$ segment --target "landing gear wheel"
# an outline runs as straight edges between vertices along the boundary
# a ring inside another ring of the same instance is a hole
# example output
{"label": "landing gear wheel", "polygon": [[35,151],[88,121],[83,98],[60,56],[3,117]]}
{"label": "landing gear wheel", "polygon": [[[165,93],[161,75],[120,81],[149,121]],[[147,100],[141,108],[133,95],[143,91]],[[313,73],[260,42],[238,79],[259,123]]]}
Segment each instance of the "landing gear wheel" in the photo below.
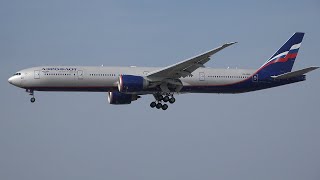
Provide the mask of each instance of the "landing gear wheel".
{"label": "landing gear wheel", "polygon": [[176,101],[174,97],[173,97],[169,99],[169,102],[172,104]]}
{"label": "landing gear wheel", "polygon": [[166,95],[163,99],[164,102],[168,102],[169,101],[169,97],[167,96]]}
{"label": "landing gear wheel", "polygon": [[156,106],[157,110],[158,109],[162,108],[162,104],[161,103],[157,103]]}
{"label": "landing gear wheel", "polygon": [[151,108],[157,107],[155,106],[157,105],[156,102],[151,102],[150,105]]}
{"label": "landing gear wheel", "polygon": [[162,101],[164,97],[162,95],[158,95],[157,98],[158,101]]}
{"label": "landing gear wheel", "polygon": [[163,104],[162,106],[162,110],[164,110],[168,109],[168,105],[167,104]]}
{"label": "landing gear wheel", "polygon": [[35,102],[35,98],[33,97],[30,99],[31,103],[34,103]]}

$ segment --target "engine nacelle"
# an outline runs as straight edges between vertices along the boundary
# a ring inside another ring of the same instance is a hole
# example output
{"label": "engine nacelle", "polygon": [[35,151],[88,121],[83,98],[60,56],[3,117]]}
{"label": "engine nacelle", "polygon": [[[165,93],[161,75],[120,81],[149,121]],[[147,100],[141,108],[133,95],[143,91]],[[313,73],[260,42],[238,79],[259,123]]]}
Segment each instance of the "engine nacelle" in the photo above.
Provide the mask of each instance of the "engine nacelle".
{"label": "engine nacelle", "polygon": [[141,91],[146,88],[148,87],[149,83],[147,80],[140,76],[130,75],[121,75],[120,77],[119,75],[118,88],[119,92],[137,92]]}
{"label": "engine nacelle", "polygon": [[136,100],[141,97],[140,96],[132,94],[125,94],[118,92],[108,92],[108,102],[111,104],[117,105],[124,104],[131,104],[131,102]]}

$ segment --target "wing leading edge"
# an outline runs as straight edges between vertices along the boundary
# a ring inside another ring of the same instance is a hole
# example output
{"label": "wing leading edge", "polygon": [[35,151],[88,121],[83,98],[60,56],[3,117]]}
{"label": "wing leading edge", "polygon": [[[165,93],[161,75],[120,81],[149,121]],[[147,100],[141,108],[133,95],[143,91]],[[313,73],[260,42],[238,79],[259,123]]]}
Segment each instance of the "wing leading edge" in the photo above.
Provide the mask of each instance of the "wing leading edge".
{"label": "wing leading edge", "polygon": [[154,81],[161,81],[168,78],[172,79],[176,79],[190,75],[194,71],[200,67],[204,67],[204,64],[210,60],[210,56],[233,44],[238,43],[236,42],[230,42],[211,50],[199,55],[180,62],[166,67],[156,71],[150,73],[147,77],[149,80]]}

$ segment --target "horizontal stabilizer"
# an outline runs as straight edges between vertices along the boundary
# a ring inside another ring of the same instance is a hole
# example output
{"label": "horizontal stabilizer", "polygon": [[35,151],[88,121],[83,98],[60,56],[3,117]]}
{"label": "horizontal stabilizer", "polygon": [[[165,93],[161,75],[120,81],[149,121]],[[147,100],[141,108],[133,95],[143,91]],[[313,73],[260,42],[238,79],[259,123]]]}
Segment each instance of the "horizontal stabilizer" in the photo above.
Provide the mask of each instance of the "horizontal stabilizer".
{"label": "horizontal stabilizer", "polygon": [[306,74],[307,73],[314,70],[320,68],[318,67],[309,67],[307,68],[291,72],[286,73],[276,76],[271,76],[272,78],[277,79],[287,79],[295,77]]}

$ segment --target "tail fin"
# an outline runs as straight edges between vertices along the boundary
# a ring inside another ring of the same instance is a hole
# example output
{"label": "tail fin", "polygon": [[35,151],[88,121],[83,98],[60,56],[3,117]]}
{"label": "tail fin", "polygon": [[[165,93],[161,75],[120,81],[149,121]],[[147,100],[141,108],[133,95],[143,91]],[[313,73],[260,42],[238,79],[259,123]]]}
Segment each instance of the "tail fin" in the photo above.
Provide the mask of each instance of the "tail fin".
{"label": "tail fin", "polygon": [[282,46],[282,47],[261,66],[258,71],[259,72],[259,76],[260,78],[264,77],[266,78],[271,76],[275,76],[289,72],[291,72],[294,63],[296,58],[302,41],[305,33],[297,32]]}

